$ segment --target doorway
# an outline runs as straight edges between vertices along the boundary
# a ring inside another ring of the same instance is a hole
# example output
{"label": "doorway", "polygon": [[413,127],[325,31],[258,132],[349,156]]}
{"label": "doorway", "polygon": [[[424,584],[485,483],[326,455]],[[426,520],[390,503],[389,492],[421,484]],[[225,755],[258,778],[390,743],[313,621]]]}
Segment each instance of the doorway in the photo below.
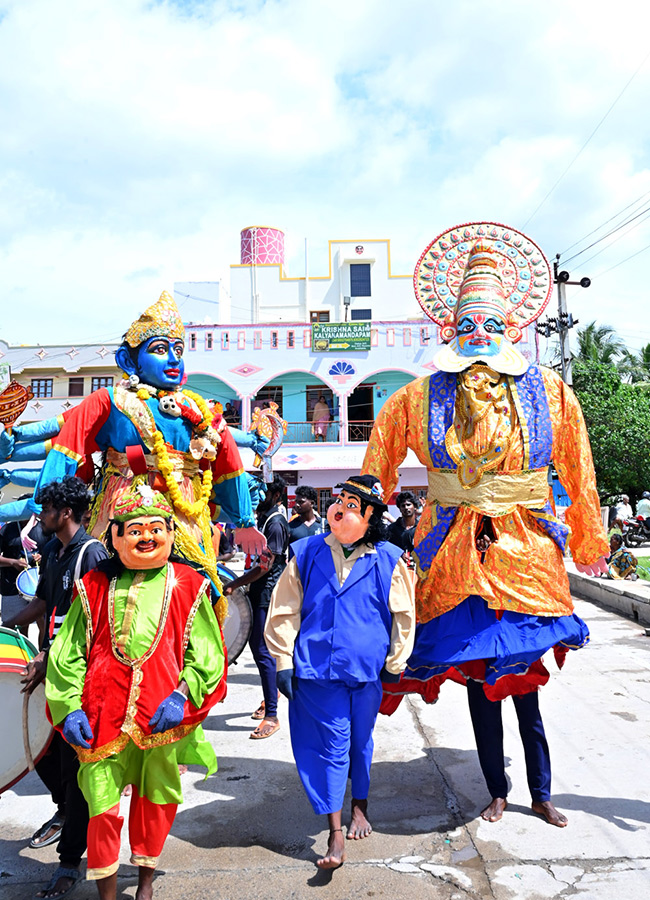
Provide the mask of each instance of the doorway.
{"label": "doorway", "polygon": [[374,384],[361,384],[349,395],[347,403],[348,419],[348,441],[353,442],[364,442],[368,441],[374,422]]}

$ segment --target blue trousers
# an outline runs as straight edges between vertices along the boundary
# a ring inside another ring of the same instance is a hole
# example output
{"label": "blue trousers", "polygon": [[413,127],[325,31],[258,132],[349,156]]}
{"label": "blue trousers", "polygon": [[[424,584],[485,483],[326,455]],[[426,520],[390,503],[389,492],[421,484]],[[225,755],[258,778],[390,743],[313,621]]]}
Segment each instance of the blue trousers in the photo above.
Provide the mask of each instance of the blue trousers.
{"label": "blue trousers", "polygon": [[[490,701],[485,695],[482,684],[469,679],[467,683],[469,705],[480,764],[491,798],[507,798],[508,785],[505,773],[501,701]],[[537,691],[520,696],[512,696],[518,719],[519,729],[524,750],[528,785],[533,801],[546,801],[551,799],[551,770],[549,750],[539,709]]]}
{"label": "blue trousers", "polygon": [[296,679],[294,698],[289,705],[289,717],[292,748],[299,775],[314,810],[318,815],[338,812],[343,806],[348,776],[351,780],[352,797],[361,800],[368,798],[370,771],[374,746],[373,731],[382,696],[381,681],[367,682],[350,685],[341,681]]}
{"label": "blue trousers", "polygon": [[265,706],[265,717],[277,717],[277,686],[276,682],[277,666],[275,659],[271,656],[264,639],[264,630],[268,611],[266,607],[253,606],[253,617],[251,634],[249,640],[249,645],[260,675]]}

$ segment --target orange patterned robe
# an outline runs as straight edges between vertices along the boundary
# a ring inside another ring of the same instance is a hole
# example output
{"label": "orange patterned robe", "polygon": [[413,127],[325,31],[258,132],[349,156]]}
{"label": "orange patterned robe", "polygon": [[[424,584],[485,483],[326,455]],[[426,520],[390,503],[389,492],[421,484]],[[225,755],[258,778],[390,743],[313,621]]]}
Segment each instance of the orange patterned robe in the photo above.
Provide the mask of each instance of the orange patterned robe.
{"label": "orange patterned robe", "polygon": [[[463,373],[458,376],[440,372],[413,381],[393,395],[378,413],[361,472],[377,476],[389,497],[398,485],[398,469],[410,448],[430,474],[430,494],[416,531],[415,554],[419,556],[416,602],[419,621],[426,622],[456,607],[471,594],[482,597],[490,608],[551,617],[572,614],[573,607],[562,553],[568,530],[555,518],[547,488],[545,502],[524,505],[535,488],[540,495],[547,463],[552,461],[571,500],[565,523],[569,527],[568,545],[575,561],[590,564],[609,552],[601,519],[591,451],[578,399],[553,370],[532,366],[523,376],[497,376],[502,386],[501,405],[485,400],[475,421],[458,421],[462,413],[456,398]],[[454,450],[454,436],[463,433],[466,459],[475,459],[485,483],[491,478],[501,497],[500,514],[489,513],[496,539],[482,559],[474,543],[485,513],[457,481],[457,467],[448,450]],[[495,436],[508,430],[507,448]],[[444,494],[446,484],[452,493],[447,501]],[[486,454],[488,446],[503,452]]]}

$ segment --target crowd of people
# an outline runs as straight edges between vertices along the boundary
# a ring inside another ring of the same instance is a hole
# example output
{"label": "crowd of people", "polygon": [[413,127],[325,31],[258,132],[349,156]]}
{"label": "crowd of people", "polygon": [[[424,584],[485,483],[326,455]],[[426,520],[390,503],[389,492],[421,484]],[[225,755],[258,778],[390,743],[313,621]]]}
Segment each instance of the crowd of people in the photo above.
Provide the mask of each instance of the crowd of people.
{"label": "crowd of people", "polygon": [[[415,274],[416,297],[443,337],[431,371],[389,396],[374,422],[361,472],[332,487],[337,492],[322,511],[314,487],[298,485],[291,517],[287,514],[282,477],[264,485],[246,475],[230,425],[199,396],[183,387],[183,325],[172,298],[165,294],[129,328],[115,358],[127,378],[113,389],[96,391],[59,421],[17,428],[0,450],[10,455],[14,445],[52,442],[31,498],[0,508],[4,521],[19,521],[22,546],[40,547],[30,517],[38,513],[44,538],[39,581],[32,602],[17,610],[7,581],[8,626],[25,627],[43,618],[41,649],[24,672],[23,689],[30,693],[42,679],[56,736],[38,768],[58,811],[32,838],[32,847],[58,840],[60,865],[38,897],[61,898],[78,883],[83,852],[101,900],[115,900],[121,827],[120,796],[130,789],[129,838],[139,877],[136,900],[150,900],[158,860],[182,796],[179,768],[194,763],[213,773],[217,761],[200,723],[225,693],[226,666],[222,632],[229,594],[246,585],[252,609],[250,646],[263,688],[251,739],[268,739],[279,731],[278,693],[288,698],[291,745],[298,772],[314,812],[328,817],[328,846],[316,865],[336,869],[345,861],[345,840],[367,839],[372,830],[368,805],[374,728],[378,712],[391,715],[410,691],[433,703],[448,679],[463,685],[489,799],[480,816],[487,822],[499,822],[508,806],[501,704],[512,696],[524,752],[532,811],[554,827],[567,827],[567,818],[552,802],[550,753],[539,704],[539,690],[551,676],[542,659],[550,650],[558,665],[589,641],[588,627],[574,612],[564,558],[568,547],[579,570],[594,575],[607,572],[608,546],[602,524],[588,437],[578,401],[556,372],[530,362],[515,345],[543,309],[553,287],[549,265],[527,236],[493,223],[471,223],[438,236],[421,255]],[[385,521],[409,450],[426,470],[428,486],[423,503],[408,489],[395,496],[399,517]],[[235,545],[251,560],[242,576],[222,586],[217,565]],[[563,522],[555,515],[547,478],[552,464],[571,500]],[[83,525],[93,452],[101,450],[102,460],[87,533]],[[14,530],[8,537],[3,567],[18,572]],[[628,560],[613,546],[608,566],[626,574]],[[261,458],[265,448],[253,434],[241,437]],[[342,811],[348,780],[352,796],[349,818]]]}

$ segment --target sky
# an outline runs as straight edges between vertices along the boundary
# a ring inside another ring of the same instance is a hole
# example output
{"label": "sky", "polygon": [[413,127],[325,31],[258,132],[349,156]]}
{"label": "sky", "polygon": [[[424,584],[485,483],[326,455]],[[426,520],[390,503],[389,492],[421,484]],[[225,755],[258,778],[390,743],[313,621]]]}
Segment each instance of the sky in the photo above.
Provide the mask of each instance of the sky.
{"label": "sky", "polygon": [[[176,281],[228,280],[230,264],[239,262],[239,232],[245,225],[273,225],[285,231],[288,275],[304,274],[304,238],[309,239],[310,274],[327,274],[327,240],[390,238],[394,274],[411,274],[423,248],[442,231],[466,221],[498,221],[525,232],[576,278],[591,277],[590,289],[568,288],[569,310],[581,321],[612,325],[633,350],[650,341],[647,270],[650,265],[650,7],[639,0],[605,4],[599,0],[454,0],[326,0],[0,0],[0,271],[2,279],[0,338],[12,344],[117,341],[134,317]],[[597,245],[571,259],[594,240]]]}

